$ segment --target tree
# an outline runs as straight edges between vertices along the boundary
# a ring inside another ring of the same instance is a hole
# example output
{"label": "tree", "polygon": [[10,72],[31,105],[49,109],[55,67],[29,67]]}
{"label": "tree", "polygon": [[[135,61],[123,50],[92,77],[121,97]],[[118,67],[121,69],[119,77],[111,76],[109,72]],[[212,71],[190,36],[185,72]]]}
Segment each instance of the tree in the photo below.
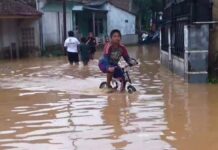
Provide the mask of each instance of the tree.
{"label": "tree", "polygon": [[145,25],[144,26],[144,28],[147,28],[149,25],[151,17],[153,17],[156,12],[162,11],[162,8],[163,4],[162,0],[134,0],[134,2],[138,9],[138,17],[137,15],[138,21],[138,29],[141,30],[142,30],[142,21]]}

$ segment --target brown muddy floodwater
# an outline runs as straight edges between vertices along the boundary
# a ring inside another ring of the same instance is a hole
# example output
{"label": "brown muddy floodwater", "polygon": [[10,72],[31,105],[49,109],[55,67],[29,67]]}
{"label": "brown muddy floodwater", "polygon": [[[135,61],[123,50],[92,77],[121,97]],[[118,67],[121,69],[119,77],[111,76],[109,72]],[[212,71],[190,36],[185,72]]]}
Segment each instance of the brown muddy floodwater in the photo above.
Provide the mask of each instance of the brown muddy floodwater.
{"label": "brown muddy floodwater", "polygon": [[125,93],[121,94],[117,92],[112,94],[108,94],[98,89],[100,82],[104,80],[105,76],[99,72],[97,65],[97,60],[91,62],[88,67],[78,66],[70,66],[64,57],[60,58],[42,58],[28,59],[16,61],[0,61],[0,150],[218,150],[218,85],[189,85],[184,83],[183,79],[171,73],[166,69],[160,66],[158,47],[153,46],[147,47],[129,47],[131,56],[137,58],[141,65],[133,68],[130,72],[134,84],[137,88],[138,92],[132,95]]}

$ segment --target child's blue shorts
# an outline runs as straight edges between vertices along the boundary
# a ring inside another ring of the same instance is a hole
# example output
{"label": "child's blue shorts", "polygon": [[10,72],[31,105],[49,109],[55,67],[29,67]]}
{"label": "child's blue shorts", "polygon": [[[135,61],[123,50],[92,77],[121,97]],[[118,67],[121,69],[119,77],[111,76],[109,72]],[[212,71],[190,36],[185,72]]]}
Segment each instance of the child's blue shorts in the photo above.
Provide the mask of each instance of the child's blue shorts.
{"label": "child's blue shorts", "polygon": [[116,66],[113,76],[115,78],[120,78],[124,79],[124,73],[120,66]]}
{"label": "child's blue shorts", "polygon": [[109,73],[108,70],[109,67],[116,67],[113,75],[114,78],[120,78],[124,79],[124,73],[120,66],[116,65],[108,65],[106,61],[100,61],[99,63],[99,67],[102,72],[105,73]]}

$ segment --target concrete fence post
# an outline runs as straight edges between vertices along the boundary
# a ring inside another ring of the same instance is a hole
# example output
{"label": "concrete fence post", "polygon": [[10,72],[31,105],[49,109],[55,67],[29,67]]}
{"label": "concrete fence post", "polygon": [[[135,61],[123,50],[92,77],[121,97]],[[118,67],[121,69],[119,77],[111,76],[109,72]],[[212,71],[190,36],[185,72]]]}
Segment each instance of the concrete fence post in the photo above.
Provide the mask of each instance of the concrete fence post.
{"label": "concrete fence post", "polygon": [[209,25],[205,24],[201,24],[199,25],[185,25],[184,28],[184,40],[185,52],[184,56],[185,64],[185,79],[190,83],[207,83],[208,81],[208,60],[209,40]]}

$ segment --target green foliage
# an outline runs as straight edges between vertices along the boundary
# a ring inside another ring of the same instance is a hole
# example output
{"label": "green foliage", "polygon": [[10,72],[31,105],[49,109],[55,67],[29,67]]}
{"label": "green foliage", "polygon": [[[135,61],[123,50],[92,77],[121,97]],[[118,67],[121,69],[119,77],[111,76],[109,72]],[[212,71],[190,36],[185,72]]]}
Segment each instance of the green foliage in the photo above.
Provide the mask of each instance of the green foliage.
{"label": "green foliage", "polygon": [[150,19],[151,19],[152,15],[154,12],[158,12],[162,11],[163,5],[163,4],[162,0],[134,0],[134,4],[138,7],[138,17],[141,18],[142,23],[143,21],[143,26],[145,29],[148,28]]}
{"label": "green foliage", "polygon": [[53,57],[64,56],[64,51],[62,49],[62,45],[53,45],[51,46],[46,46],[46,47],[42,52],[42,56],[49,57]]}
{"label": "green foliage", "polygon": [[145,13],[151,10],[151,11],[155,11],[157,12],[162,10],[162,0],[134,0],[135,5],[138,6],[139,10],[139,12],[144,13]]}
{"label": "green foliage", "polygon": [[218,79],[216,78],[209,78],[209,83],[212,84],[218,84]]}
{"label": "green foliage", "polygon": [[209,75],[208,79],[209,77],[208,82],[211,84],[218,84],[218,75],[216,70],[211,71],[210,69],[209,71]]}

